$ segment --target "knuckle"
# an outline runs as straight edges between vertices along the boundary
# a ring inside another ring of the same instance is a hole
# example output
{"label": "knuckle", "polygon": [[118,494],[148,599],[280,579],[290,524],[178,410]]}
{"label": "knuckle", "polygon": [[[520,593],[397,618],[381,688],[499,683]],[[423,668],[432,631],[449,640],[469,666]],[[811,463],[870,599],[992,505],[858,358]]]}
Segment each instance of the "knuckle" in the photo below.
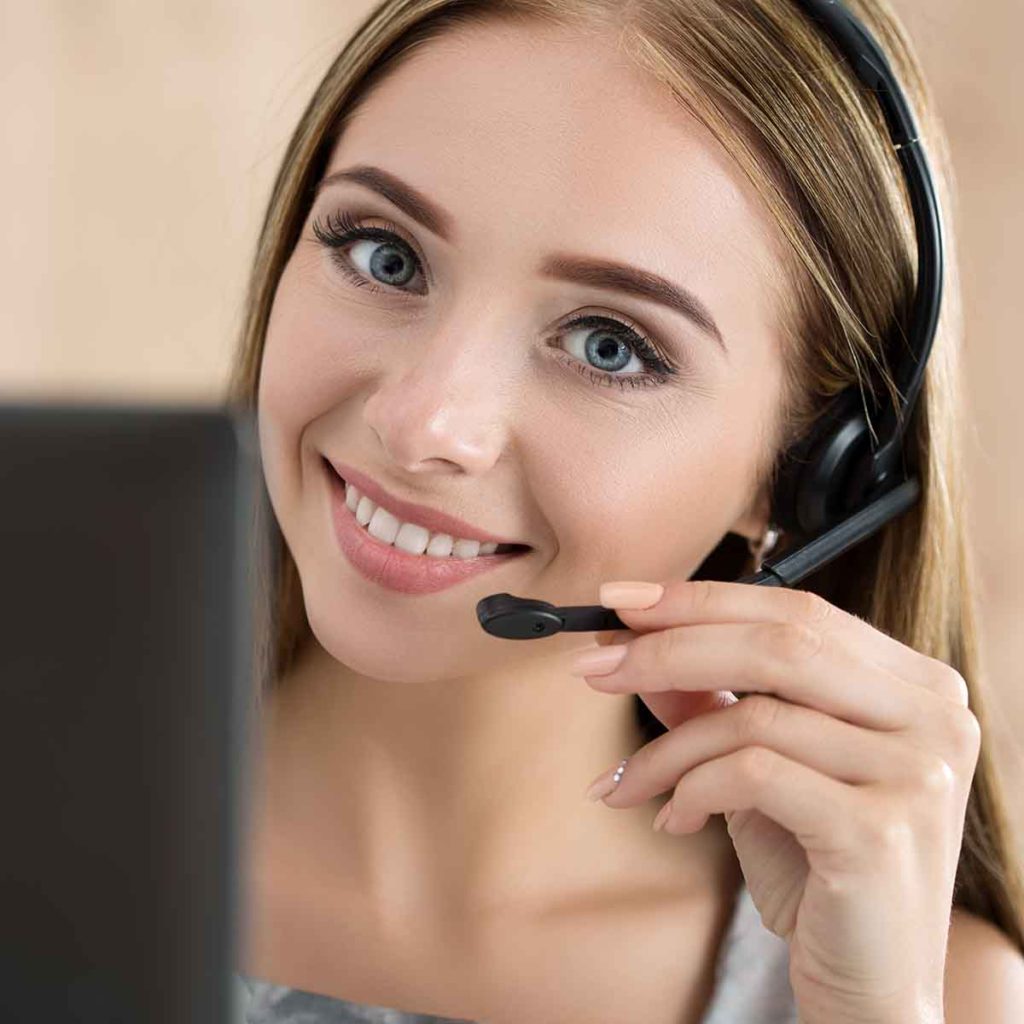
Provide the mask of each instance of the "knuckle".
{"label": "knuckle", "polygon": [[894,814],[890,814],[883,817],[876,827],[876,841],[878,846],[885,850],[898,850],[907,846],[911,839],[911,825],[904,817]]}
{"label": "knuckle", "polygon": [[944,662],[938,661],[938,676],[941,693],[962,707],[967,707],[969,700],[969,689],[966,681],[959,671]]}
{"label": "knuckle", "polygon": [[956,754],[973,767],[979,755],[982,738],[981,726],[977,717],[969,708],[959,705],[951,706],[947,720],[947,728],[953,750]]}
{"label": "knuckle", "polygon": [[798,617],[804,621],[818,624],[823,622],[832,615],[834,608],[829,602],[815,592],[803,590],[793,590],[794,600]]}
{"label": "knuckle", "polygon": [[933,754],[923,754],[917,760],[913,773],[916,788],[932,796],[944,796],[955,788],[956,778],[951,766],[940,756]]}
{"label": "knuckle", "polygon": [[688,593],[691,607],[689,612],[699,619],[712,607],[715,589],[713,581],[705,579],[694,581],[687,581]]}
{"label": "knuckle", "polygon": [[744,784],[748,785],[756,789],[770,783],[776,767],[776,759],[772,751],[760,746],[749,746],[740,752],[738,764]]}
{"label": "knuckle", "polygon": [[880,852],[900,849],[912,839],[912,826],[905,816],[887,805],[883,805],[868,815],[864,825],[865,837],[869,847]]}
{"label": "knuckle", "polygon": [[965,705],[968,703],[969,691],[966,681],[960,673],[953,666],[938,658],[926,655],[922,655],[926,664],[926,681],[929,688],[938,695]]}
{"label": "knuckle", "polygon": [[784,621],[767,623],[762,626],[764,646],[773,657],[780,661],[788,663],[808,660],[819,652],[822,642],[822,636],[817,630],[801,623]]}
{"label": "knuckle", "polygon": [[774,727],[781,705],[779,701],[761,694],[753,694],[736,705],[738,712],[737,730],[740,738],[744,743],[756,743],[769,735]]}
{"label": "knuckle", "polygon": [[683,642],[683,635],[681,630],[676,628],[668,628],[652,634],[648,634],[643,639],[654,641],[655,647],[653,654],[658,663],[664,666],[674,666],[680,662],[682,653],[680,649]]}

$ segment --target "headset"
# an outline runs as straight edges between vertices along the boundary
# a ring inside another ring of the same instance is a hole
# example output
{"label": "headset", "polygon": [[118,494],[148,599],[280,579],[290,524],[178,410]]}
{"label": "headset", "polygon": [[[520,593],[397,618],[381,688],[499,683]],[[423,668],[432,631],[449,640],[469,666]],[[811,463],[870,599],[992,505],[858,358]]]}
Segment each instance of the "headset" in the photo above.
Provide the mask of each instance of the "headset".
{"label": "headset", "polygon": [[[879,399],[870,396],[871,420],[858,385],[851,385],[838,395],[806,435],[787,450],[779,466],[772,494],[772,522],[788,532],[810,539],[760,565],[758,572],[735,582],[790,588],[887,524],[920,499],[920,478],[907,468],[903,444],[907,424],[921,388],[938,321],[943,281],[943,227],[933,182],[910,107],[879,45],[860,21],[837,0],[794,0],[829,36],[864,85],[876,95],[905,176],[913,212],[919,269],[907,337],[900,339],[896,323],[887,341],[907,344],[894,372],[901,403],[882,412],[875,444],[868,426],[879,418]],[[534,639],[565,631],[591,631],[629,628],[613,610],[597,605],[559,607],[547,602],[500,593],[481,599],[475,606],[479,623],[488,634],[509,639]]]}

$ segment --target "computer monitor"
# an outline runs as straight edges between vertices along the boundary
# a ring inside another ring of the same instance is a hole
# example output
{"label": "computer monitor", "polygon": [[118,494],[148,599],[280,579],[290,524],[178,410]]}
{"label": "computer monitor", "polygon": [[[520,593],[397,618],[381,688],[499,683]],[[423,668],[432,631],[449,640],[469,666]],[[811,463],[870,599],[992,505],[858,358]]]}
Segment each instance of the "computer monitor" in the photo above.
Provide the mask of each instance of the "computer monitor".
{"label": "computer monitor", "polygon": [[263,500],[253,423],[223,408],[54,402],[0,405],[0,1021],[40,1024],[224,1024],[231,1019],[240,891],[235,863],[245,818],[241,790],[255,717],[253,630],[256,580],[253,539],[255,503]]}

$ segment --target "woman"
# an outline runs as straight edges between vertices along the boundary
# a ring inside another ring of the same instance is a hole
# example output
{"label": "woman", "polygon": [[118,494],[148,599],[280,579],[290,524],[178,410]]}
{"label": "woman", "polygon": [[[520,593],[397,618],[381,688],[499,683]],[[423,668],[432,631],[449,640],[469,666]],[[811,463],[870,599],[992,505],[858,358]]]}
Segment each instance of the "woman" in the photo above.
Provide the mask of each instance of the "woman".
{"label": "woman", "polygon": [[[960,324],[951,238],[944,312],[909,436],[923,471],[920,503],[793,591],[734,584],[772,544],[771,480],[777,457],[851,383],[894,396],[882,338],[913,297],[916,248],[900,170],[876,105],[792,0],[471,0],[387,0],[371,12],[324,77],[287,150],[260,238],[230,399],[257,413],[278,565],[260,769],[249,840],[242,974],[247,1022],[433,1019],[572,1022],[901,1021],[1006,1021],[1024,986],[1024,898],[985,734],[958,446]],[[501,590],[567,605],[604,601],[630,629],[594,635],[600,655],[625,654],[618,673],[574,663],[593,644],[570,633],[515,645],[481,631],[475,603]],[[886,2],[850,5],[881,42],[912,101],[948,206],[946,147],[906,36]],[[599,767],[603,805],[582,798]],[[661,834],[650,827],[664,804],[669,816]]]}

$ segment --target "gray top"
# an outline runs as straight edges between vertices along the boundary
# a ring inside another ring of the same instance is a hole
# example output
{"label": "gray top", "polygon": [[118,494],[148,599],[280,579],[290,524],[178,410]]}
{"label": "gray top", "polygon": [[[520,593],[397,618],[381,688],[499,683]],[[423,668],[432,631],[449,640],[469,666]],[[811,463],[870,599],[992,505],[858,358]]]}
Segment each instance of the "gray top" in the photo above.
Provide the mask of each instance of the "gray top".
{"label": "gray top", "polygon": [[[789,979],[788,943],[764,927],[745,884],[740,886],[730,922],[716,960],[714,993],[700,1024],[797,1024],[797,1011]],[[234,976],[236,999],[235,1024],[479,1024],[465,1019],[435,1016],[364,1004],[294,989],[236,972]]]}

